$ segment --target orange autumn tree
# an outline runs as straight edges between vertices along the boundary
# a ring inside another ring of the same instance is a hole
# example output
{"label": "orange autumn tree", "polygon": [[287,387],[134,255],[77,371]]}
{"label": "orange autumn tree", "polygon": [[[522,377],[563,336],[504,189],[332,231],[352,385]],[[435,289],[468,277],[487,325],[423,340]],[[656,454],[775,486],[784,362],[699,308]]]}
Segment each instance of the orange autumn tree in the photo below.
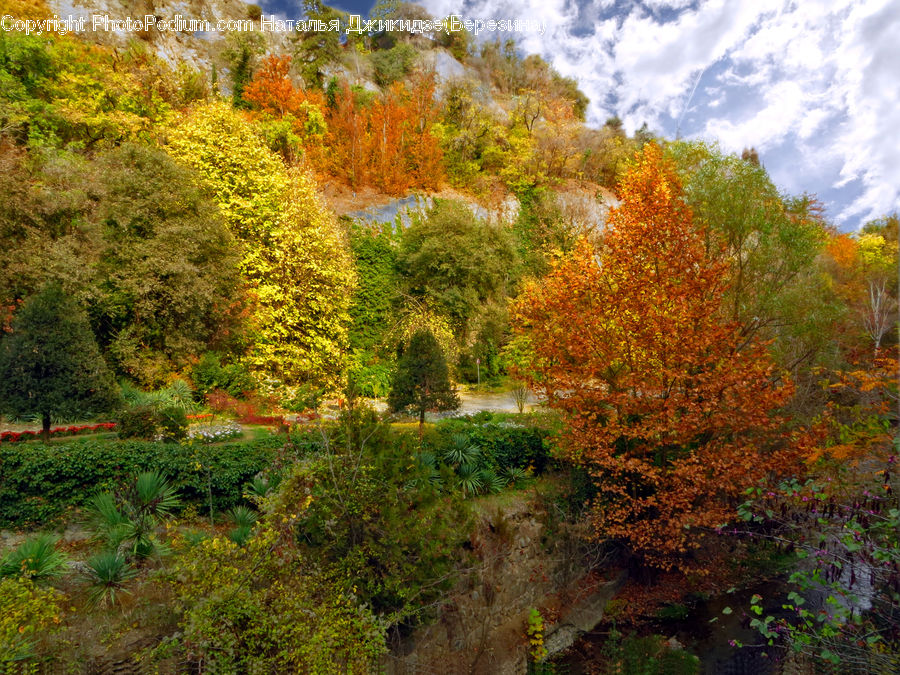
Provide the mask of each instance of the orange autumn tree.
{"label": "orange autumn tree", "polygon": [[775,371],[764,345],[742,339],[739,325],[722,320],[721,304],[727,270],[708,250],[706,234],[693,225],[691,212],[681,197],[681,187],[673,167],[655,144],[649,144],[620,183],[621,206],[610,213],[605,244],[599,253],[585,240],[542,281],[529,285],[513,306],[515,330],[531,344],[531,361],[521,374],[546,393],[550,405],[562,411],[568,424],[564,442],[573,460],[589,469],[598,489],[592,517],[598,536],[620,539],[643,561],[654,567],[703,570],[692,558],[707,532],[734,517],[734,502],[745,488],[795,457],[781,448],[780,421],[771,413],[790,397],[793,386]]}
{"label": "orange autumn tree", "polygon": [[324,98],[321,92],[311,90],[307,91],[295,85],[290,76],[291,56],[272,56],[265,59],[245,88],[242,97],[252,106],[256,116],[266,120],[277,120],[286,122],[306,150],[316,156],[327,128],[324,111]]}
{"label": "orange autumn tree", "polygon": [[354,189],[366,185],[371,185],[388,194],[402,195],[412,188],[437,189],[443,180],[440,145],[432,130],[437,117],[437,108],[434,98],[435,81],[433,75],[423,75],[411,79],[409,86],[404,83],[395,83],[378,95],[373,96],[352,88],[345,82],[334,91],[334,103],[328,110],[328,133],[325,140],[326,153],[325,170]]}

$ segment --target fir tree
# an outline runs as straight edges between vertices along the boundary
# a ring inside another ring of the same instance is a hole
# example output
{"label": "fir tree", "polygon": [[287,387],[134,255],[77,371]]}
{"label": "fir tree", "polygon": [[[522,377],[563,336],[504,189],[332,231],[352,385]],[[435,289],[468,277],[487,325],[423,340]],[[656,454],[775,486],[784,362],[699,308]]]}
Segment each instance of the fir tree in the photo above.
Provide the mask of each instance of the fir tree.
{"label": "fir tree", "polygon": [[115,382],[101,355],[84,313],[57,285],[50,285],[24,303],[14,318],[11,331],[0,343],[0,413],[18,416],[37,414],[41,415],[44,438],[48,438],[52,416],[72,417],[109,411],[115,407],[119,399]]}
{"label": "fir tree", "polygon": [[408,347],[398,361],[397,367],[388,401],[389,408],[393,413],[409,409],[419,417],[419,433],[421,438],[423,429],[425,412],[432,411],[456,410],[460,404],[455,388],[450,380],[447,363],[439,344],[430,331],[420,330],[413,335]]}

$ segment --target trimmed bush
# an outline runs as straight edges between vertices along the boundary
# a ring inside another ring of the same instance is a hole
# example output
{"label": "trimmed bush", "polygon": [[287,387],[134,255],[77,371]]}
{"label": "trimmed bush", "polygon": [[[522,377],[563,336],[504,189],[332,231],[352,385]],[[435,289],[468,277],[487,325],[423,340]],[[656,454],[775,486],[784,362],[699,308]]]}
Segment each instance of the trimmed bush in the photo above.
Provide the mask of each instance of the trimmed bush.
{"label": "trimmed bush", "polygon": [[242,502],[242,488],[257,473],[268,467],[285,443],[285,437],[273,435],[256,441],[207,446],[135,441],[75,440],[65,443],[0,444],[0,528],[36,526],[61,517],[68,508],[84,506],[97,492],[111,491],[143,471],[155,470],[167,477],[185,502],[208,504],[208,491],[211,486],[214,509],[226,510]]}
{"label": "trimmed bush", "polygon": [[179,406],[171,405],[161,408],[150,405],[138,405],[120,413],[118,431],[119,437],[125,439],[133,439],[154,440],[158,438],[167,442],[177,442],[187,437],[188,421],[185,409]]}
{"label": "trimmed bush", "polygon": [[51,589],[40,588],[27,579],[6,578],[0,580],[0,673],[23,673],[38,672],[36,661],[35,644],[39,637],[56,631],[60,621],[59,593]]}
{"label": "trimmed bush", "polygon": [[149,405],[140,405],[122,411],[119,416],[117,431],[120,438],[127,439],[152,439],[157,432],[158,416],[155,408]]}

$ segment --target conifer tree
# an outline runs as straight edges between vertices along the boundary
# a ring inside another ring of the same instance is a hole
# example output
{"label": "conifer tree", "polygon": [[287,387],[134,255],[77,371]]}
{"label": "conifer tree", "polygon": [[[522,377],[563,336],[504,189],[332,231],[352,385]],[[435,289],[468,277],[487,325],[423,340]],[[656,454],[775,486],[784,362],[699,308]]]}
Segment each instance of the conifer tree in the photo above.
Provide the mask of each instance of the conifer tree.
{"label": "conifer tree", "polygon": [[393,413],[409,409],[418,416],[420,438],[422,434],[425,413],[457,409],[460,405],[458,396],[450,379],[446,360],[436,339],[430,331],[420,330],[413,335],[408,347],[398,361],[397,367],[388,401],[389,408]]}
{"label": "conifer tree", "polygon": [[55,416],[71,417],[108,411],[114,408],[119,399],[114,380],[101,355],[84,312],[56,285],[50,285],[24,303],[14,318],[11,331],[0,343],[0,413],[21,416],[35,413],[41,415],[44,438],[49,437],[51,419]]}

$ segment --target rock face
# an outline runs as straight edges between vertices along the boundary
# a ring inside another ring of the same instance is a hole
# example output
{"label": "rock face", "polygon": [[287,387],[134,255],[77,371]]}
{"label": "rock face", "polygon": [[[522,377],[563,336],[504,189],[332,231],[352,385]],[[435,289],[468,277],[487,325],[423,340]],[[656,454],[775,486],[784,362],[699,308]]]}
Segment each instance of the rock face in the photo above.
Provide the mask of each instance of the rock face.
{"label": "rock face", "polygon": [[[422,215],[432,207],[434,200],[432,196],[426,196],[414,194],[394,200],[384,204],[342,214],[350,218],[362,220],[374,224],[394,223],[399,218],[401,224],[406,228],[410,225],[412,216]],[[513,222],[518,214],[519,202],[515,197],[510,195],[493,209],[487,209],[474,201],[458,194],[446,195],[451,198],[461,199],[472,211],[476,217],[494,224],[509,224]]]}
{"label": "rock face", "polygon": [[[125,47],[131,40],[139,40],[174,69],[182,62],[197,70],[209,72],[229,32],[225,27],[219,31],[216,24],[221,20],[236,22],[248,20],[248,4],[240,0],[48,0],[49,8],[61,17],[85,17],[86,32],[80,37],[111,47]],[[92,29],[92,19],[94,15],[120,20],[129,18],[143,21],[146,16],[154,16],[158,22],[175,20],[179,17],[184,21],[166,30],[151,29],[139,31]],[[267,31],[264,34],[269,52],[290,52],[287,32]],[[212,31],[196,30],[197,24],[191,24],[191,20],[210,22]],[[259,20],[253,25],[259,29]]]}
{"label": "rock face", "polygon": [[[538,607],[546,617],[545,646],[557,651],[568,648],[581,633],[594,627],[601,617],[603,609],[618,587],[617,582],[585,582],[589,577],[591,559],[587,552],[585,531],[576,524],[554,522],[552,536],[540,508],[522,497],[516,504],[488,509],[471,541],[473,552],[472,566],[445,600],[434,623],[423,627],[397,642],[384,665],[390,675],[409,675],[439,672],[523,675],[528,669],[527,618],[531,607]],[[550,620],[555,616],[560,617],[554,624]]]}

